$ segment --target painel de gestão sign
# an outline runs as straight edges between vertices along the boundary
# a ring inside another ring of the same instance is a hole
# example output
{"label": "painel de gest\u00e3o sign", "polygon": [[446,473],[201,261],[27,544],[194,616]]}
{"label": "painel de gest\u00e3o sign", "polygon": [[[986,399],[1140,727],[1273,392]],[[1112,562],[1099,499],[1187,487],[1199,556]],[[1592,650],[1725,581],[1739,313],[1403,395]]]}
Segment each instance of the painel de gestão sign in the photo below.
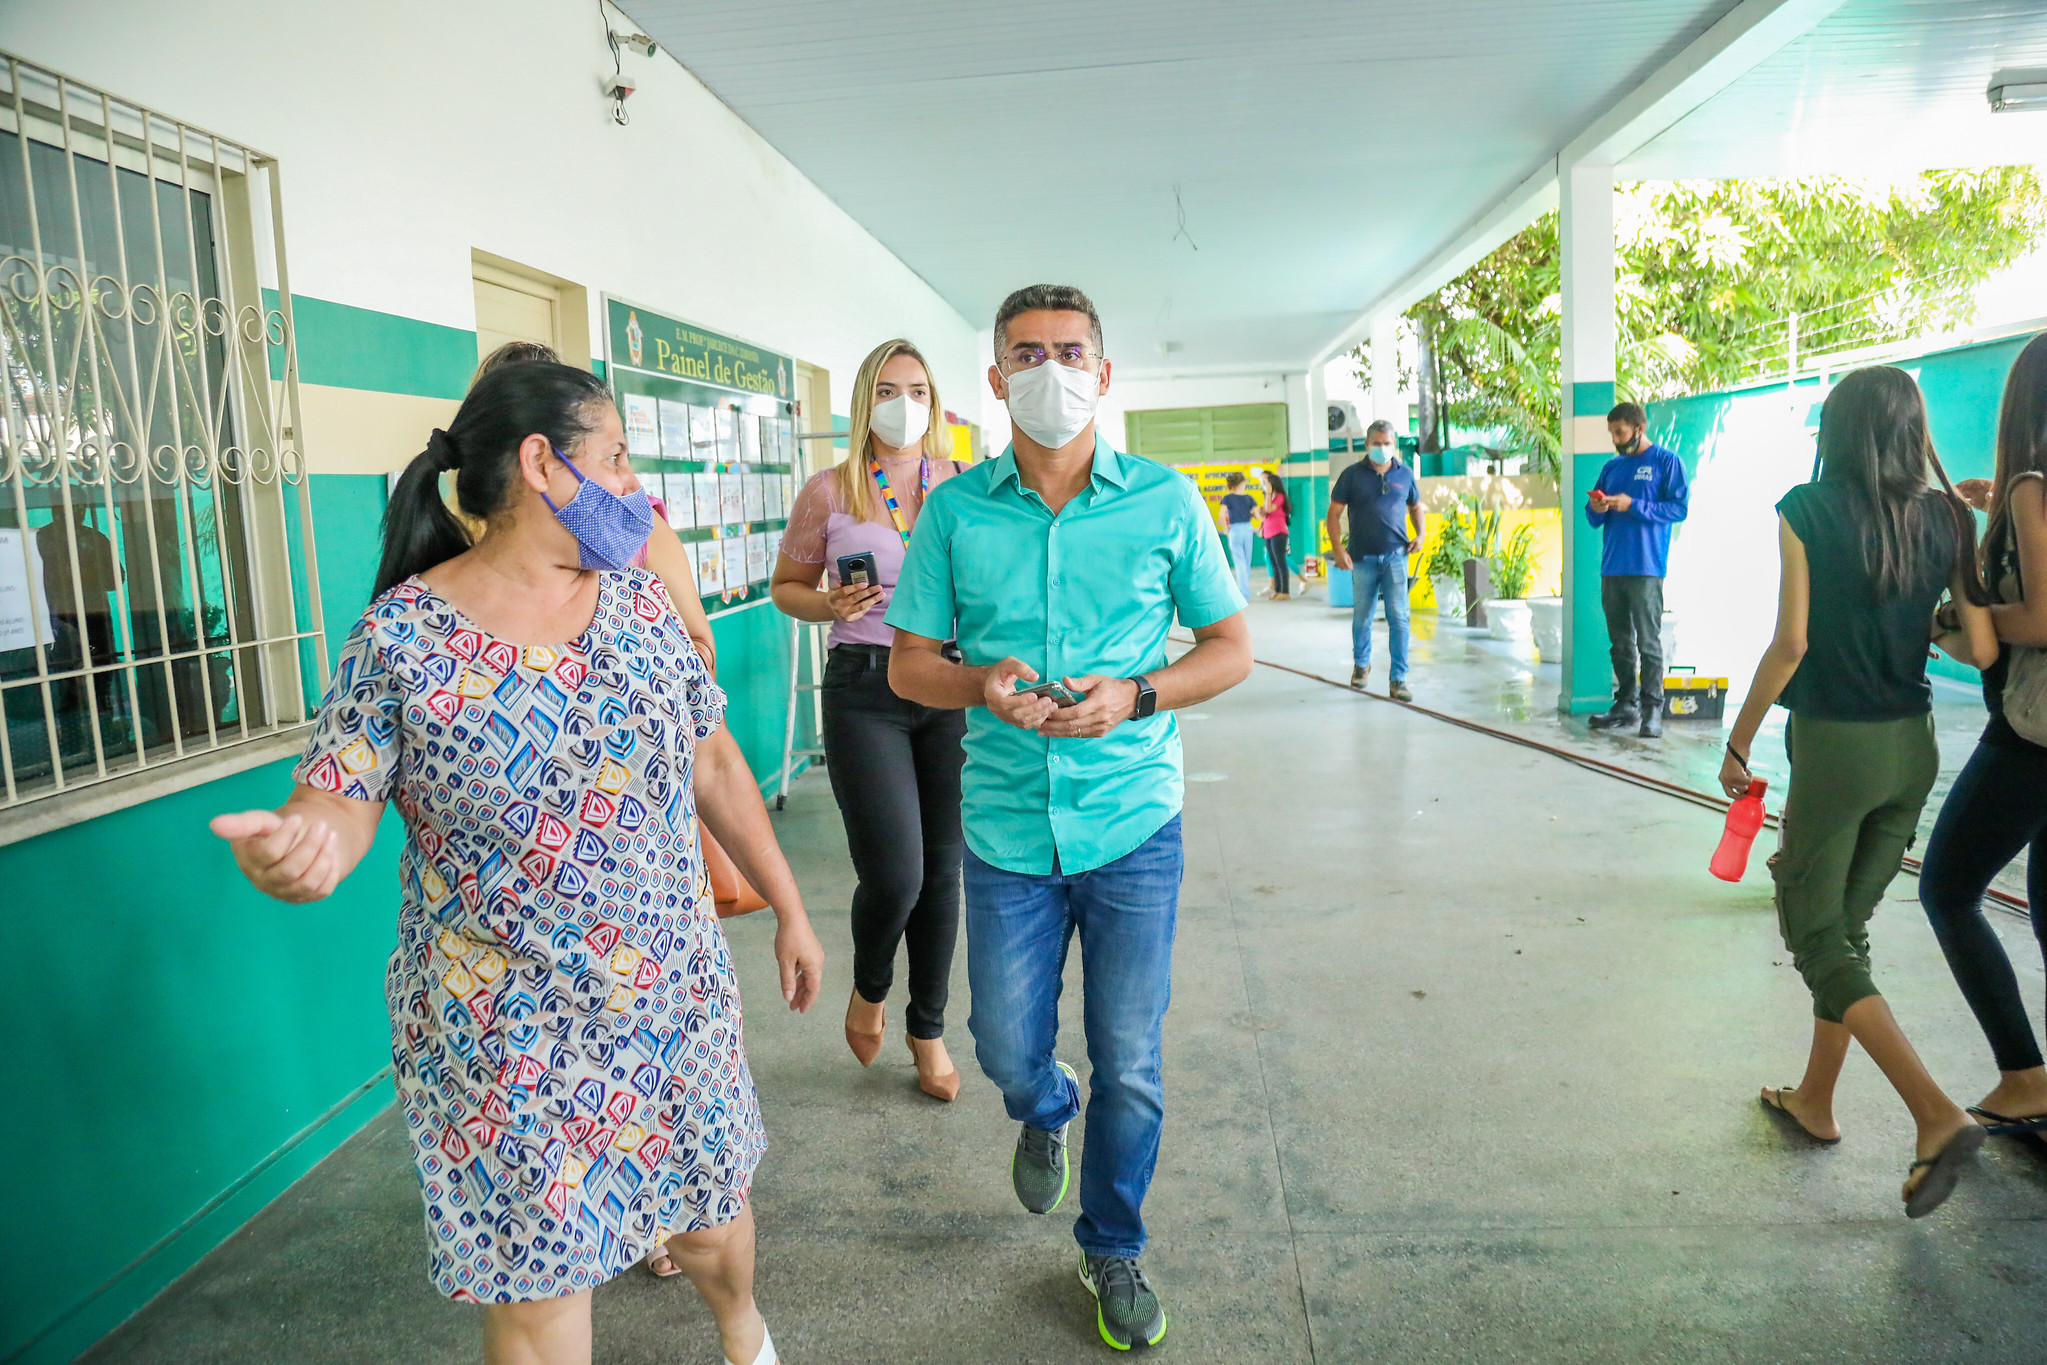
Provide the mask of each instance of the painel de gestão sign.
{"label": "painel de gest\u00e3o sign", "polygon": [[790,398],[794,364],[786,357],[616,299],[607,299],[610,362],[616,364],[739,392],[768,395],[783,400]]}

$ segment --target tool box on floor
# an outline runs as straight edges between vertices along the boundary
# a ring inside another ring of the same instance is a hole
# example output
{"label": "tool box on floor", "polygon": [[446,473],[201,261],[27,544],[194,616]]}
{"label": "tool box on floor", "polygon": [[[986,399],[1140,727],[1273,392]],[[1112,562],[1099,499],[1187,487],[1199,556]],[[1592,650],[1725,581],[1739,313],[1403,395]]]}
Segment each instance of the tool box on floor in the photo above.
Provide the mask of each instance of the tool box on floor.
{"label": "tool box on floor", "polygon": [[1713,678],[1700,677],[1690,668],[1679,668],[1665,677],[1662,712],[1668,719],[1695,719],[1719,721],[1723,719],[1725,699],[1729,681],[1726,677]]}

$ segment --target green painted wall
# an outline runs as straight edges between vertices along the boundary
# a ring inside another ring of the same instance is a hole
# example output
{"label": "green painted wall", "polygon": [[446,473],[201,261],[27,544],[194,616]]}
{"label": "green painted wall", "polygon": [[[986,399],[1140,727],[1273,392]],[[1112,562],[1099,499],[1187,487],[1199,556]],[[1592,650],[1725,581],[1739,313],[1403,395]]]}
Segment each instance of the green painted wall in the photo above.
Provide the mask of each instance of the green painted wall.
{"label": "green painted wall", "polygon": [[[476,332],[294,294],[293,321],[302,383],[459,400],[466,392],[478,360]],[[273,378],[282,378],[282,352],[272,350]],[[278,295],[266,289],[266,306],[276,307]]]}
{"label": "green painted wall", "polygon": [[[397,819],[387,819],[373,852],[334,897],[316,907],[286,907],[251,890],[205,822],[219,811],[274,806],[289,792],[291,762],[283,761],[0,848],[12,949],[0,1003],[0,1035],[9,1038],[0,1083],[20,1107],[0,1135],[0,1160],[18,1176],[0,1186],[0,1219],[18,1252],[0,1282],[0,1359],[66,1361],[129,1314],[377,1111],[377,1091],[347,1107],[208,1217],[131,1269],[127,1267],[375,1077],[389,1063],[382,971],[395,940]],[[315,524],[328,529],[319,562],[329,621],[366,598],[374,563],[341,529],[360,522],[368,484],[381,510],[382,479],[314,477]]]}

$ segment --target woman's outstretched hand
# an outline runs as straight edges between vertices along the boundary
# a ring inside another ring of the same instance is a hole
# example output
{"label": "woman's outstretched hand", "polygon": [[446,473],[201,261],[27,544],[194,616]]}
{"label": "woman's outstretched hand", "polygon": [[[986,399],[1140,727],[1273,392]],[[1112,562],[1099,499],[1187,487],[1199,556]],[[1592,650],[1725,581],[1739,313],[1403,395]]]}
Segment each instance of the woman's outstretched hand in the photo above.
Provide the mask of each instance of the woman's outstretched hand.
{"label": "woman's outstretched hand", "polygon": [[217,816],[210,823],[211,831],[229,843],[237,864],[253,886],[276,899],[297,904],[321,900],[331,893],[347,871],[340,853],[340,834],[323,821],[298,814],[282,815],[276,811],[252,810]]}
{"label": "woman's outstretched hand", "polygon": [[821,988],[824,957],[822,947],[806,916],[800,914],[779,920],[774,945],[782,992],[791,1009],[805,1013],[818,997]]}

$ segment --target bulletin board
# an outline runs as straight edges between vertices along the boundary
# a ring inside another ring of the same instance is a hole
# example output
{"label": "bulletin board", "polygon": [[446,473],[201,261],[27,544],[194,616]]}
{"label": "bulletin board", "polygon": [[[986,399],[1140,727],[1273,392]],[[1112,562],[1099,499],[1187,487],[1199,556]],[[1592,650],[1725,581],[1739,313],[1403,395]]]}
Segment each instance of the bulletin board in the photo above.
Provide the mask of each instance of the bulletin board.
{"label": "bulletin board", "polygon": [[606,299],[606,376],[618,405],[633,468],[641,484],[664,504],[666,516],[689,556],[706,612],[714,614],[765,599],[783,528],[807,466],[795,429],[794,360],[609,295]]}

